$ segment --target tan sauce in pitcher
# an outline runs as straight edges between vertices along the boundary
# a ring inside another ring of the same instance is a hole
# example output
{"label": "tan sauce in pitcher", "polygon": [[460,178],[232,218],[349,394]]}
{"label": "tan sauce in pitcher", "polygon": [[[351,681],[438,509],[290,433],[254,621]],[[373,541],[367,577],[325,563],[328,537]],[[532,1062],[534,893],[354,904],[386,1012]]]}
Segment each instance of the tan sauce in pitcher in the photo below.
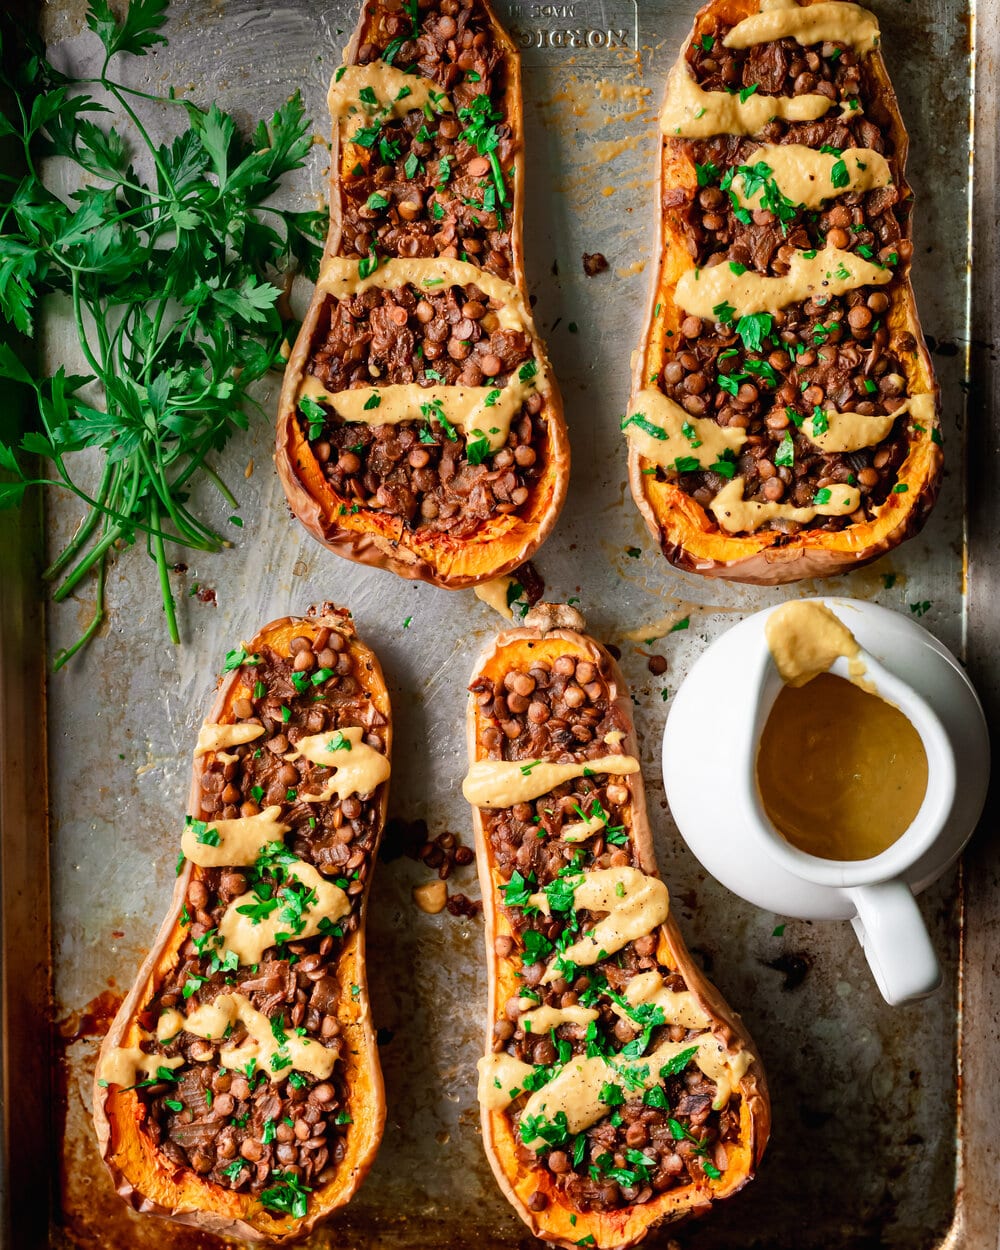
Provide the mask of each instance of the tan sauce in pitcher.
{"label": "tan sauce in pitcher", "polygon": [[822,673],[800,686],[783,686],[762,732],[756,765],[757,783],[764,811],[776,829],[798,849],[824,859],[854,861],[875,857],[894,843],[911,825],[925,797],[928,774],[927,754],[917,731],[901,710],[836,674]]}

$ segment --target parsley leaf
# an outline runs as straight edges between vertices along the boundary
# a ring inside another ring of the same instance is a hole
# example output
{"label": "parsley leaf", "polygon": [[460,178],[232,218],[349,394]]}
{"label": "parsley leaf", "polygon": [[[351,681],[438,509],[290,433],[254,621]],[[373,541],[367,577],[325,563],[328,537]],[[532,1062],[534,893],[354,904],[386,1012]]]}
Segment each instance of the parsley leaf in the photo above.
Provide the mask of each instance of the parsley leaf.
{"label": "parsley leaf", "polygon": [[[58,669],[96,634],[105,616],[105,569],[111,553],[144,545],[156,567],[168,635],[180,642],[168,546],[220,552],[229,541],[196,516],[193,486],[236,431],[248,427],[249,388],[284,360],[277,274],[295,267],[316,277],[327,215],[280,208],[280,179],[306,162],[313,128],[297,94],[247,136],[216,103],[204,109],[174,93],[145,97],[141,120],[131,105],[135,90],[112,77],[108,65],[117,56],[142,56],[162,44],[167,0],[133,0],[126,6],[91,0],[85,20],[105,51],[96,78],[75,82],[57,71],[36,47],[14,80],[0,78],[18,107],[0,118],[0,127],[33,156],[58,155],[59,183],[44,166],[0,184],[0,217],[5,222],[0,273],[0,313],[26,335],[33,334],[35,307],[50,294],[67,295],[86,374],[37,375],[0,347],[0,375],[26,384],[34,393],[35,426],[15,446],[0,443],[0,461],[17,479],[0,487],[0,506],[18,506],[31,486],[51,483],[77,496],[84,505],[79,528],[46,574],[62,578],[53,595],[58,602],[70,596],[90,573],[97,574],[95,613],[78,641],[54,658]],[[23,469],[19,453],[44,456],[52,463],[36,478]],[[233,512],[239,504],[212,467],[208,475]],[[164,143],[153,137],[154,125],[176,132],[179,118],[181,133]],[[155,169],[149,181],[136,170]],[[68,178],[68,197],[57,193]]]}
{"label": "parsley leaf", "polygon": [[261,1204],[270,1210],[291,1215],[296,1218],[304,1218],[308,1210],[308,1194],[313,1191],[302,1184],[295,1174],[275,1171],[271,1175],[276,1184],[260,1192],[259,1199]]}

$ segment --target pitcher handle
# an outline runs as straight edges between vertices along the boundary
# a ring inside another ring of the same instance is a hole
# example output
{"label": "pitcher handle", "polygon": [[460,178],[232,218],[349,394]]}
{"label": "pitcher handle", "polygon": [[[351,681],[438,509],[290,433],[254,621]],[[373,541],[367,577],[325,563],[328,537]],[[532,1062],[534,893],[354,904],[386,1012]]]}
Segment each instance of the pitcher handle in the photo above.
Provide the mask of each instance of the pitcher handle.
{"label": "pitcher handle", "polygon": [[852,923],[881,994],[891,1006],[930,995],[941,983],[941,971],[922,916],[911,891],[902,880],[850,888],[846,891],[858,911]]}

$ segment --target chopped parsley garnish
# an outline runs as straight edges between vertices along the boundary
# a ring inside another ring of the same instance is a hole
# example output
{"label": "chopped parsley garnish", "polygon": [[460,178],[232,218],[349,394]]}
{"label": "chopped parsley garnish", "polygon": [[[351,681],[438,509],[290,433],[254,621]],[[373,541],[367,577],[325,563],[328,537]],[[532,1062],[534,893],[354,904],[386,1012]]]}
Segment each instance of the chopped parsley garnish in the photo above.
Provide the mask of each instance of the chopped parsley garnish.
{"label": "chopped parsley garnish", "polygon": [[666,441],[669,437],[666,431],[648,420],[643,413],[638,412],[622,418],[619,426],[623,431],[630,425],[634,425],[648,435],[660,441]]}
{"label": "chopped parsley garnish", "polygon": [[786,431],[779,445],[774,457],[774,464],[780,467],[792,467],[794,464],[794,443],[791,434]]}
{"label": "chopped parsley garnish", "polygon": [[607,1106],[612,1107],[623,1105],[625,1102],[624,1094],[620,1086],[610,1082],[603,1084],[598,1096],[600,1102]]}
{"label": "chopped parsley garnish", "polygon": [[735,315],[735,308],[729,303],[725,301],[714,306],[712,311],[718,323],[725,325],[731,324]]}
{"label": "chopped parsley garnish", "polygon": [[536,887],[536,881],[533,873],[526,878],[515,868],[507,885],[503,887],[505,906],[523,908],[528,906],[530,895]]}
{"label": "chopped parsley garnish", "polygon": [[326,420],[326,410],[312,398],[308,396],[302,396],[298,402],[299,410],[308,422],[308,439],[313,442],[319,437]]}
{"label": "chopped parsley garnish", "polygon": [[765,210],[774,214],[787,232],[787,223],[797,215],[797,206],[782,193],[773,176],[773,169],[762,160],[752,165],[741,165],[730,168],[719,185],[728,193],[736,211],[736,217],[748,225],[751,219],[748,212],[739,206],[739,198],[731,188],[732,180],[738,176],[741,180],[743,200],[748,201],[759,192],[761,204]]}
{"label": "chopped parsley garnish", "polygon": [[660,1068],[659,1073],[661,1079],[665,1080],[669,1077],[683,1072],[697,1053],[698,1047],[694,1046],[680,1052]]}
{"label": "chopped parsley garnish", "polygon": [[226,655],[223,672],[227,673],[233,671],[243,665],[253,666],[262,663],[261,657],[254,655],[249,655],[243,647],[229,651]]}
{"label": "chopped parsley garnish", "polygon": [[553,943],[541,933],[532,929],[526,929],[522,936],[524,951],[524,964],[532,964],[540,962],[553,952],[554,948]]}
{"label": "chopped parsley garnish", "polygon": [[567,1117],[565,1111],[558,1111],[551,1122],[540,1115],[535,1116],[525,1115],[520,1118],[519,1130],[522,1141],[528,1144],[540,1138],[553,1148],[563,1146],[569,1141],[570,1135],[568,1128]]}
{"label": "chopped parsley garnish", "polygon": [[473,437],[466,442],[466,453],[469,463],[473,465],[481,465],[490,454],[490,443],[488,437],[479,429],[471,431]]}
{"label": "chopped parsley garnish", "polygon": [[719,173],[718,167],[712,162],[707,162],[703,165],[696,162],[695,167],[698,186],[703,187],[715,182],[718,179]]}
{"label": "chopped parsley garnish", "polygon": [[302,1185],[298,1177],[292,1173],[275,1172],[271,1175],[276,1184],[260,1192],[259,1199],[262,1205],[270,1210],[288,1214],[296,1218],[303,1218],[308,1213],[308,1195],[313,1190]]}
{"label": "chopped parsley garnish", "polygon": [[767,313],[755,313],[742,316],[737,323],[736,332],[743,342],[745,349],[749,352],[760,352],[766,338],[770,335],[773,325],[773,317]]}

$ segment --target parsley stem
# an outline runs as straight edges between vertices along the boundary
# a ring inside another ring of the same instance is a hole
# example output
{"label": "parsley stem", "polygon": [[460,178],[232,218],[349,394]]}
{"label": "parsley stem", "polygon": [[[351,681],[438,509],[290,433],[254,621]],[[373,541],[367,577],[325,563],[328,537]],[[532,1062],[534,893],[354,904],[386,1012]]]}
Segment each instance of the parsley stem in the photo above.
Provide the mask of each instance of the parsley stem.
{"label": "parsley stem", "polygon": [[53,670],[58,671],[75,654],[87,644],[99,628],[103,621],[105,613],[105,591],[106,569],[105,563],[102,559],[98,566],[94,615],[84,632],[71,647],[60,649],[53,658]]}
{"label": "parsley stem", "polygon": [[[169,581],[169,573],[163,543],[163,536],[157,527],[157,532],[150,535],[152,541],[155,561],[158,569],[163,605],[167,620],[168,629],[171,640],[175,645],[179,645],[180,639],[176,618],[174,597]],[[158,528],[159,510],[155,497],[151,497],[149,506],[151,519]]]}
{"label": "parsley stem", "polygon": [[[215,470],[202,460],[201,465],[202,472],[213,482],[226,501],[234,508],[238,508],[239,504],[237,500]],[[207,453],[208,448],[204,449]]]}
{"label": "parsley stem", "polygon": [[106,78],[106,69],[110,58],[106,58],[101,74],[101,82],[105,87],[115,98],[127,114],[146,144],[153,159],[158,172],[173,199],[177,200],[177,193],[176,188],[160,156],[157,146],[152,141],[148,133],[135,112],[125,98],[124,94],[118,84]]}
{"label": "parsley stem", "polygon": [[73,537],[60,554],[42,573],[43,580],[51,580],[68,564],[83,547],[102,518],[101,504],[105,501],[114,469],[110,463],[106,463],[98,489],[97,496],[100,503],[91,504],[88,514],[82,522]]}
{"label": "parsley stem", "polygon": [[78,337],[83,353],[94,372],[98,377],[103,376],[103,372],[91,349],[84,325],[80,287],[80,274],[78,269],[74,267],[71,274],[71,290],[74,313],[78,332]]}
{"label": "parsley stem", "polygon": [[96,562],[100,561],[103,569],[104,558],[106,554],[117,541],[125,535],[121,525],[117,525],[107,529],[100,540],[74,568],[53,592],[53,601],[60,602],[66,598],[90,570]]}

